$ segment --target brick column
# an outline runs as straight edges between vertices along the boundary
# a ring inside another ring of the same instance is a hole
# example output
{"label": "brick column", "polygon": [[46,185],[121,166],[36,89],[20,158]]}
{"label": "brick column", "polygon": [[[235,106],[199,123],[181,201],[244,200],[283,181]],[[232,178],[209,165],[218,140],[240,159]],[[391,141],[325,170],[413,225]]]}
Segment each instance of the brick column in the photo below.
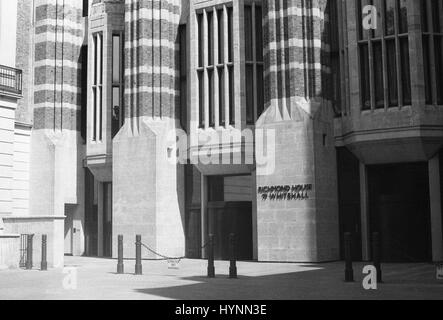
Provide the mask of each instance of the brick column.
{"label": "brick column", "polygon": [[[76,214],[82,217],[83,205],[82,181],[84,176],[81,159],[83,152],[80,134],[81,78],[80,52],[84,37],[82,17],[82,2],[75,0],[35,0],[34,44],[33,123],[33,131],[31,141],[30,180],[30,216],[51,217],[54,231],[54,235],[49,237],[49,252],[55,252],[49,256],[51,266],[58,266],[63,264],[64,248],[63,218],[65,215],[65,205],[76,205]],[[33,232],[38,234],[39,230],[34,228]]]}
{"label": "brick column", "polygon": [[275,153],[275,170],[271,173],[266,173],[257,164],[257,187],[272,186],[289,186],[310,184],[314,187],[309,193],[309,199],[301,200],[263,200],[260,194],[257,201],[258,213],[258,252],[260,260],[273,261],[290,261],[313,262],[334,260],[339,258],[338,216],[336,166],[336,159],[333,135],[333,111],[329,96],[329,56],[327,7],[331,2],[324,0],[264,0],[265,106],[266,110],[257,123],[257,129],[273,130],[276,136]]}
{"label": "brick column", "polygon": [[[126,26],[125,45],[125,94],[126,122],[118,136],[114,139],[113,162],[114,204],[114,234],[124,235],[124,250],[130,257],[135,255],[132,238],[139,233],[147,245],[165,255],[178,256],[184,255],[185,242],[183,221],[184,215],[184,177],[183,168],[170,161],[172,143],[169,137],[175,137],[175,131],[179,129],[178,120],[179,86],[178,75],[178,46],[177,35],[180,16],[180,0],[156,1],[145,1],[125,0],[125,22]],[[153,256],[144,250],[144,256]]]}

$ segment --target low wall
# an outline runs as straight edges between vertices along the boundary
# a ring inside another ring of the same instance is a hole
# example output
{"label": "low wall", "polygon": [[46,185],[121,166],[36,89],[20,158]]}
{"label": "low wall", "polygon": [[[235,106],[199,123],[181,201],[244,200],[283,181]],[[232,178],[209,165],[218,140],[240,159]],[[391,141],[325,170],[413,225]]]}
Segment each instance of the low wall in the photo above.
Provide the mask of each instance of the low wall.
{"label": "low wall", "polygon": [[[35,268],[39,268],[41,261],[41,255],[42,235],[47,235],[47,255],[48,267],[53,268],[60,268],[64,266],[64,217],[22,217],[12,216],[3,218],[6,232],[12,234],[34,234],[33,247],[33,264]],[[20,238],[18,241],[17,251],[19,255]]]}

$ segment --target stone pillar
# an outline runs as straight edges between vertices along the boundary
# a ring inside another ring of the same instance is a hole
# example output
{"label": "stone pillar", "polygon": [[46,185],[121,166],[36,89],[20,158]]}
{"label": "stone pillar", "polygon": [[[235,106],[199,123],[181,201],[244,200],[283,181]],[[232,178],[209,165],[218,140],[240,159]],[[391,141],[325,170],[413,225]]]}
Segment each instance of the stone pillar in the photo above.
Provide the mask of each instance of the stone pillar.
{"label": "stone pillar", "polygon": [[429,172],[430,194],[431,220],[432,249],[432,256],[434,262],[443,262],[443,233],[441,197],[440,172],[440,159],[439,154],[429,161]]}
{"label": "stone pillar", "polygon": [[[80,132],[80,118],[81,100],[80,51],[83,43],[82,2],[75,0],[40,0],[35,2],[34,87],[34,102],[33,106],[34,116],[34,125],[31,142],[30,179],[30,217],[50,217],[52,234],[48,234],[48,252],[54,252],[47,258],[50,266],[63,266],[64,242],[63,222],[60,218],[65,217],[65,204],[71,204],[83,209],[83,195],[77,184],[84,178],[82,160],[84,153]],[[30,232],[40,234],[37,222]]]}
{"label": "stone pillar", "polygon": [[[178,74],[178,46],[177,35],[180,16],[180,1],[174,0],[147,2],[131,0],[125,0],[126,9],[125,20],[126,27],[125,60],[125,125],[113,141],[113,195],[114,211],[113,234],[125,235],[124,251],[127,257],[134,257],[134,236],[140,234],[144,243],[164,255],[175,256],[183,256],[185,252],[184,219],[184,168],[173,161],[174,139],[176,131],[180,129],[178,118],[179,89]],[[154,258],[148,251],[143,250],[144,257]],[[117,252],[115,242],[113,252]]]}
{"label": "stone pillar", "polygon": [[[327,261],[339,259],[339,235],[336,162],[333,127],[333,114],[332,105],[328,98],[330,70],[329,65],[329,37],[325,14],[330,1],[318,0],[311,1],[297,0],[264,0],[264,31],[265,75],[265,106],[266,110],[257,123],[257,129],[264,129],[268,134],[275,133],[275,152],[274,156],[276,169],[266,173],[258,163],[257,168],[257,187],[287,186],[292,187],[312,185],[312,190],[307,191],[308,199],[300,200],[292,199],[292,190],[290,196],[282,194],[284,200],[269,200],[263,200],[262,195],[258,194],[258,250],[259,260],[313,262]],[[257,154],[264,153],[257,149]]]}

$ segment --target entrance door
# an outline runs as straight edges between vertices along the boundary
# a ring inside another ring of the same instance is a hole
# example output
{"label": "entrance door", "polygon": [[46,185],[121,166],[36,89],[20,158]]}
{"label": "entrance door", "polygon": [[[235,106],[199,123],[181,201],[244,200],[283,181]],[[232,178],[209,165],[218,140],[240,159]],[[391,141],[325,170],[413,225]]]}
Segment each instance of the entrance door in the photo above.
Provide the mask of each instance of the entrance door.
{"label": "entrance door", "polygon": [[208,235],[213,234],[215,238],[215,250],[214,255],[217,260],[230,260],[229,247],[229,237],[232,232],[236,237],[236,255],[239,260],[253,260],[252,207],[252,202],[212,202],[208,204]]}
{"label": "entrance door", "polygon": [[369,196],[370,202],[371,230],[380,233],[382,259],[386,262],[425,262],[432,261],[430,218],[430,206],[428,168],[426,162],[416,164],[403,164],[384,166],[373,166],[368,168]]}
{"label": "entrance door", "polygon": [[104,183],[103,186],[103,257],[112,257],[112,183]]}
{"label": "entrance door", "polygon": [[65,255],[73,255],[73,213],[70,211],[68,206],[66,206],[65,211],[65,220],[64,224],[65,236],[65,240],[64,251]]}

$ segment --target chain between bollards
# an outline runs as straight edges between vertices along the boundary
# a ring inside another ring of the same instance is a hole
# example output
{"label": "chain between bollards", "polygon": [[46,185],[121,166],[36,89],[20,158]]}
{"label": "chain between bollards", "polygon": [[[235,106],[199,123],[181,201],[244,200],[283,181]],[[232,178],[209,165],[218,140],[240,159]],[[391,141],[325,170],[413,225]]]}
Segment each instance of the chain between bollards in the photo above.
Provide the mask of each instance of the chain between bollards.
{"label": "chain between bollards", "polygon": [[136,238],[136,260],[135,271],[135,275],[143,275],[142,270],[141,254],[142,240],[141,235],[137,235]]}
{"label": "chain between bollards", "polygon": [[345,254],[345,266],[346,264],[345,271],[345,282],[354,282],[354,274],[352,256],[352,234],[348,232],[344,234]]}
{"label": "chain between bollards", "polygon": [[208,252],[207,254],[208,258],[208,267],[207,271],[208,275],[208,278],[215,278],[215,274],[214,255],[214,235],[210,234],[209,236],[209,240],[207,248]]}
{"label": "chain between bollards", "polygon": [[46,271],[48,270],[47,255],[47,235],[42,235],[42,252],[41,267],[41,271]]}
{"label": "chain between bollards", "polygon": [[123,235],[119,235],[118,238],[118,258],[117,273],[120,274],[124,274],[124,270],[123,251]]}
{"label": "chain between bollards", "polygon": [[230,250],[230,260],[229,277],[232,279],[237,279],[238,276],[237,271],[237,262],[235,246],[235,234],[230,234],[229,238]]}
{"label": "chain between bollards", "polygon": [[377,273],[377,281],[378,283],[382,283],[382,277],[381,262],[380,241],[380,236],[378,232],[374,232],[372,238],[372,248],[373,264],[376,269]]}
{"label": "chain between bollards", "polygon": [[27,255],[26,260],[26,270],[32,270],[33,266],[33,239],[34,235],[27,235],[27,247],[26,251]]}

